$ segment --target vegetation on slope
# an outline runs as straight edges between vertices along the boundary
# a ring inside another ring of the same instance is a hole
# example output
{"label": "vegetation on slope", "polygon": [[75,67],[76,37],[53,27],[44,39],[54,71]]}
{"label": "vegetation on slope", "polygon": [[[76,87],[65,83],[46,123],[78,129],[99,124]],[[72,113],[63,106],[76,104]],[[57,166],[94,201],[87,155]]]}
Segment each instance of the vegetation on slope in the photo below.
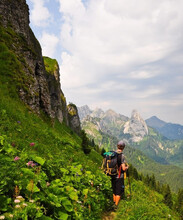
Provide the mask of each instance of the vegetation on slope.
{"label": "vegetation on slope", "polygon": [[24,81],[20,80],[19,74],[24,74],[23,68],[16,55],[7,47],[5,38],[0,40],[0,144],[0,217],[8,219],[100,219],[100,215],[110,201],[111,196],[110,181],[99,169],[102,157],[96,151],[92,150],[88,156],[84,154],[81,146],[82,140],[67,127],[57,121],[50,120],[42,113],[38,116],[27,106],[20,100],[17,94],[17,86],[19,81],[21,88],[24,84]]}
{"label": "vegetation on slope", "polygon": [[164,199],[163,195],[153,190],[152,190],[148,187],[141,181],[133,180],[131,184],[131,190],[132,192],[131,199],[123,200],[120,203],[117,214],[115,218],[117,220],[136,220],[140,219],[145,220],[149,219],[153,220],[162,219],[172,219],[176,220],[180,219],[179,216],[166,205],[164,203]]}
{"label": "vegetation on slope", "polygon": [[[49,219],[42,216],[48,216],[52,219],[68,219],[70,217],[77,219],[97,219],[109,200],[111,191],[110,186],[110,182],[106,176],[99,170],[99,165],[102,159],[93,149],[89,156],[85,156],[81,148],[81,139],[77,136],[68,128],[58,122],[52,127],[51,123],[47,118],[46,122],[39,117],[35,115],[23,106],[20,101],[11,99],[4,95],[0,102],[0,152],[0,170],[0,177],[1,181],[0,188],[0,213],[7,217],[13,215],[15,220],[19,218],[24,219],[28,216],[33,219]],[[1,94],[4,93],[0,90]]]}

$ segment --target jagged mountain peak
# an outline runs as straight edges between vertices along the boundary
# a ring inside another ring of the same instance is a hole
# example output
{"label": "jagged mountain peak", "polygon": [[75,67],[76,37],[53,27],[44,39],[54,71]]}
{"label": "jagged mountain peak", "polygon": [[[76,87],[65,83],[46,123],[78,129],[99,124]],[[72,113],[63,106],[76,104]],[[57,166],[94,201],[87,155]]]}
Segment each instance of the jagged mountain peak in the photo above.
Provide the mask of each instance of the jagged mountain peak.
{"label": "jagged mountain peak", "polygon": [[84,118],[92,113],[91,109],[87,106],[89,105],[83,105],[85,106],[78,107],[78,111],[80,119],[81,120],[85,119]]}
{"label": "jagged mountain peak", "polygon": [[102,109],[98,108],[97,108],[91,113],[91,117],[94,117],[99,118],[103,117],[104,113],[104,111]]}
{"label": "jagged mountain peak", "polygon": [[148,135],[148,128],[146,124],[146,123],[137,110],[133,110],[131,116],[130,120],[125,123],[124,128],[124,132],[125,134],[129,134],[133,137],[130,139],[134,142],[138,142],[142,140],[144,136]]}

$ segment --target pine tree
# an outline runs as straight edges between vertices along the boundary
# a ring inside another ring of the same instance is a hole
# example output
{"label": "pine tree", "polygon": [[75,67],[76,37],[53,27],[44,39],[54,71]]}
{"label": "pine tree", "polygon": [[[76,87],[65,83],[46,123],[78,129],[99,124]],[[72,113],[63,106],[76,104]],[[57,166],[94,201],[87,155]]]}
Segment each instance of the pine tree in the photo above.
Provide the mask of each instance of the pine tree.
{"label": "pine tree", "polygon": [[180,213],[181,217],[182,220],[183,218],[183,189],[179,189],[177,197],[177,200],[175,204],[175,209],[178,210],[176,211]]}
{"label": "pine tree", "polygon": [[164,203],[170,208],[172,208],[173,203],[172,200],[172,196],[170,188],[168,184],[167,184],[165,188],[164,189],[163,196],[164,194]]}
{"label": "pine tree", "polygon": [[82,148],[85,154],[89,154],[91,152],[91,148],[89,146],[89,139],[88,139],[84,130],[82,130],[81,133],[82,145],[81,143],[82,147]]}

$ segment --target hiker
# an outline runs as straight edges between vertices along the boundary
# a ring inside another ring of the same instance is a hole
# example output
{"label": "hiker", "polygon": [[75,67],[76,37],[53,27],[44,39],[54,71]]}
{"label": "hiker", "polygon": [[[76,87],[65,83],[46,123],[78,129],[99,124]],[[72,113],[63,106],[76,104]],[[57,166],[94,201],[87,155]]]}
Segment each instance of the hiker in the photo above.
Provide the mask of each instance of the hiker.
{"label": "hiker", "polygon": [[125,143],[123,141],[119,141],[117,145],[117,150],[115,151],[119,154],[117,156],[118,170],[118,174],[111,176],[111,180],[113,192],[113,201],[115,206],[117,207],[121,197],[124,193],[124,172],[128,169],[128,165],[126,165],[125,157],[123,153],[122,153],[125,147]]}

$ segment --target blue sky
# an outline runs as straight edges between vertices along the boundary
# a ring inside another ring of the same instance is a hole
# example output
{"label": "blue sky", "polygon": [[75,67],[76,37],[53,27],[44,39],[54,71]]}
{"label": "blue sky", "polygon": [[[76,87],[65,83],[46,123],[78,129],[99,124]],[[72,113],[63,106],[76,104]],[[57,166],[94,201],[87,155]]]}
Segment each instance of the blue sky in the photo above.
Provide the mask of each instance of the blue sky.
{"label": "blue sky", "polygon": [[146,119],[154,115],[167,122],[183,124],[183,46],[182,42],[183,36],[183,0],[162,0],[158,1],[150,0],[53,0],[27,0],[30,10],[30,25],[36,36],[41,44],[43,55],[58,59],[60,67],[61,86],[68,103],[73,101],[78,107],[86,104],[93,109],[98,107],[104,110],[111,109],[126,116],[130,116],[133,109],[138,110],[142,117]]}

